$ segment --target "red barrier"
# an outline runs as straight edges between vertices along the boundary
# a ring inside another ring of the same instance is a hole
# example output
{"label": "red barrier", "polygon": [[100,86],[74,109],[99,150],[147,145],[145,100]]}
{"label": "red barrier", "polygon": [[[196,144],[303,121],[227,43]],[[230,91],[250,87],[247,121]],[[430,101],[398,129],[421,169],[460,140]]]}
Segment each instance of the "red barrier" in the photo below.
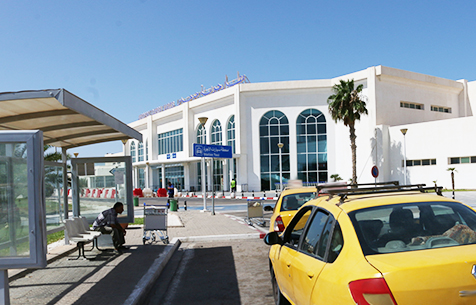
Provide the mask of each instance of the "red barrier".
{"label": "red barrier", "polygon": [[135,188],[133,191],[133,196],[138,197],[143,197],[143,194],[142,189],[138,188]]}
{"label": "red barrier", "polygon": [[159,188],[157,192],[157,197],[167,197],[167,190],[164,188]]}

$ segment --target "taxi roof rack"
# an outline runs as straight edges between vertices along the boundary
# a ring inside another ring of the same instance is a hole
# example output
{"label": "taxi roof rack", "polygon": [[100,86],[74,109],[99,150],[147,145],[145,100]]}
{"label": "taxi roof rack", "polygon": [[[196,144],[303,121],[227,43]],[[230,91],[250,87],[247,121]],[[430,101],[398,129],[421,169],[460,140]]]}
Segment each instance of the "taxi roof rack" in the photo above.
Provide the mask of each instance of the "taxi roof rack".
{"label": "taxi roof rack", "polygon": [[[386,182],[368,183],[358,184],[336,183],[329,183],[323,184],[316,186],[318,194],[323,195],[340,193],[341,192],[345,192],[349,190],[355,189],[359,187],[366,186],[376,186],[374,187],[380,186],[380,188],[386,186],[398,186],[400,182],[396,181],[390,181]],[[371,188],[366,188],[364,189],[368,190]]]}
{"label": "taxi roof rack", "polygon": [[371,187],[359,187],[364,186],[376,185],[372,183],[368,183],[366,184],[350,184],[347,189],[328,189],[327,192],[331,198],[335,195],[342,197],[340,198],[341,205],[345,199],[346,199],[348,195],[358,195],[373,194],[386,193],[415,191],[419,191],[423,193],[430,192],[434,192],[438,195],[442,196],[442,186],[427,187],[423,184],[399,185],[398,183],[393,185],[388,185],[391,183],[380,183],[381,186]]}

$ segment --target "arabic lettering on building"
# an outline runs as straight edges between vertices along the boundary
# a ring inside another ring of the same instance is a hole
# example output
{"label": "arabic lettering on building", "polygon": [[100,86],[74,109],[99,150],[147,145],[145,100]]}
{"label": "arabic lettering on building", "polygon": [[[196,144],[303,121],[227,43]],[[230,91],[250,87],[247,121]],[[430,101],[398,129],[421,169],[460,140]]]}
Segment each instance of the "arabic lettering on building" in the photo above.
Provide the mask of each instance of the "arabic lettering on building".
{"label": "arabic lettering on building", "polygon": [[201,91],[191,95],[185,98],[181,98],[176,101],[171,102],[153,109],[138,116],[140,120],[148,116],[170,109],[174,107],[193,100],[198,98],[203,97],[208,95],[236,85],[242,83],[250,82],[246,76],[247,75],[242,75],[235,79],[229,82],[227,80],[223,85],[219,84],[216,86]]}

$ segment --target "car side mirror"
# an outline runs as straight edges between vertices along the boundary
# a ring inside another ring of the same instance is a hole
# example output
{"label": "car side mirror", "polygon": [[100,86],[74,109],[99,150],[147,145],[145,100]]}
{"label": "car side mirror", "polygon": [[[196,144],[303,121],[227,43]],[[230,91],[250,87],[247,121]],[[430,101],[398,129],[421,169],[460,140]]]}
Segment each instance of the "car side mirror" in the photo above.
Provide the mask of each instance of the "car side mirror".
{"label": "car side mirror", "polygon": [[264,238],[264,242],[268,245],[282,244],[282,240],[278,232],[268,232]]}
{"label": "car side mirror", "polygon": [[264,211],[273,211],[273,207],[268,205],[264,207]]}

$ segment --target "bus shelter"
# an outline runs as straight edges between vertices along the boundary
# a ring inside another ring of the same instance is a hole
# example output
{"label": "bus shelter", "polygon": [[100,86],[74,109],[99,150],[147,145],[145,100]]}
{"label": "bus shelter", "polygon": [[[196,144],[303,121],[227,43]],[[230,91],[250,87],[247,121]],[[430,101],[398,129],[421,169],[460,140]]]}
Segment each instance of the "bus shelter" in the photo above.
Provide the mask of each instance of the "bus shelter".
{"label": "bus shelter", "polygon": [[[122,222],[133,222],[131,163],[130,157],[103,157],[73,160],[70,172],[67,163],[67,149],[109,141],[135,139],[142,141],[141,134],[115,118],[64,89],[51,89],[0,93],[0,272],[0,303],[9,304],[8,283],[8,269],[19,268],[38,268],[46,266],[46,233],[62,229],[62,220],[68,218],[70,201],[72,205],[73,216],[79,216],[83,210],[91,212],[90,202],[97,203],[104,199],[112,201],[120,197],[126,208],[126,214]],[[101,179],[112,181],[114,191],[107,196],[86,197],[85,192],[88,187],[84,180],[97,186]],[[62,162],[47,162],[43,160],[44,144],[61,148]],[[72,176],[70,189],[67,182],[69,176]]]}

